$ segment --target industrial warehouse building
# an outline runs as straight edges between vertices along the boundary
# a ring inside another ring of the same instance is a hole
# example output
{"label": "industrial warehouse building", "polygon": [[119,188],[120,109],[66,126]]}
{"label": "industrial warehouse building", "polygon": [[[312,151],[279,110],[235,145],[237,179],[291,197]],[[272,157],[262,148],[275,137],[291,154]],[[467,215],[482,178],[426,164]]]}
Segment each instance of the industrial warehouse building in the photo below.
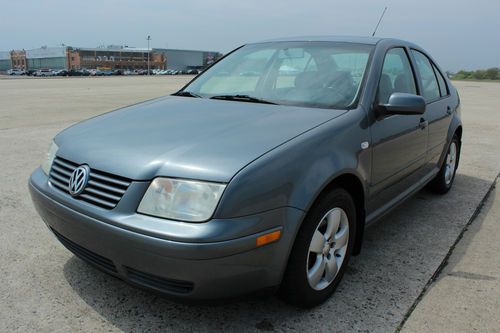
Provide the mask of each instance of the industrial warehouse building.
{"label": "industrial warehouse building", "polygon": [[27,70],[37,70],[46,68],[54,70],[63,69],[94,69],[99,68],[122,69],[147,69],[149,59],[150,69],[170,69],[179,70],[200,69],[209,65],[222,56],[220,52],[166,49],[155,49],[135,48],[123,46],[112,46],[92,48],[71,47],[67,46],[57,47],[45,47],[29,50],[15,50],[8,52],[0,52],[0,71],[6,71],[11,68],[17,68]]}
{"label": "industrial warehouse building", "polygon": [[8,70],[12,68],[11,57],[10,52],[0,52],[0,72],[3,72]]}
{"label": "industrial warehouse building", "polygon": [[43,68],[58,69],[66,69],[66,49],[62,47],[56,47],[54,48],[44,48],[29,50],[25,50],[26,58],[26,68],[36,70]]}
{"label": "industrial warehouse building", "polygon": [[202,69],[210,65],[215,61],[222,57],[222,54],[218,52],[212,51],[183,50],[179,49],[164,49],[154,48],[153,51],[164,54],[167,60],[167,69],[178,70],[182,71],[192,69]]}

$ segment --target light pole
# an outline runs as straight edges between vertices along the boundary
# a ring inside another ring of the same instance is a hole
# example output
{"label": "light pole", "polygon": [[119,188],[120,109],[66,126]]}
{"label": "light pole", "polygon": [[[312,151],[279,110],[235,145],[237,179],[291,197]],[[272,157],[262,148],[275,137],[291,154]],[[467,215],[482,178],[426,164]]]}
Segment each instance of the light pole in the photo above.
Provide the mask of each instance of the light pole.
{"label": "light pole", "polygon": [[149,77],[150,73],[150,42],[151,38],[149,34],[147,37],[148,44],[147,53],[147,74]]}

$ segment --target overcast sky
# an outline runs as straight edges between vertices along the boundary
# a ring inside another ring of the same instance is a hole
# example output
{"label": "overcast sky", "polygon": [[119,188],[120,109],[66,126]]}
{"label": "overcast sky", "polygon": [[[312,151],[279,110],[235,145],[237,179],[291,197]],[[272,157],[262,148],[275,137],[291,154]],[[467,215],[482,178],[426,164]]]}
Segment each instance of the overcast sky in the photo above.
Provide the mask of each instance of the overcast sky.
{"label": "overcast sky", "polygon": [[389,7],[376,35],[384,37],[395,37],[412,41],[427,50],[445,70],[472,69],[492,67],[500,67],[500,0],[398,0],[245,0],[146,0],[142,1],[116,0],[87,0],[83,1],[51,0],[1,0],[0,25],[0,50],[37,48],[43,45],[56,46],[62,43],[73,46],[123,45],[146,47],[146,35],[152,35],[151,47],[185,48],[226,52],[244,43],[278,37],[312,35],[371,35],[384,6]]}

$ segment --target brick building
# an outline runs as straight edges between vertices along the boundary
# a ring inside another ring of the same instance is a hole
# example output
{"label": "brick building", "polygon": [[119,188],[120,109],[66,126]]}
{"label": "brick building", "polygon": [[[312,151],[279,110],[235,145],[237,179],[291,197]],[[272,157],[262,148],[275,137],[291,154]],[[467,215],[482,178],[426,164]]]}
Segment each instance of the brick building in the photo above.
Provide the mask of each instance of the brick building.
{"label": "brick building", "polygon": [[139,49],[119,47],[110,47],[106,48],[68,48],[68,68],[73,69],[84,68],[89,69],[101,67],[115,69],[147,69],[148,64],[148,52],[149,54],[150,69],[164,69],[166,64],[166,58],[164,54],[150,50],[149,52],[145,49]]}
{"label": "brick building", "polygon": [[27,68],[27,64],[26,51],[24,50],[14,50],[10,52],[11,62],[12,69],[13,68],[26,70]]}
{"label": "brick building", "polygon": [[88,48],[63,46],[59,47],[45,47],[27,50],[15,50],[8,52],[0,52],[0,71],[5,71],[11,68],[16,68],[28,70],[50,69],[54,70],[63,69],[95,69],[99,68],[122,69],[148,69],[148,53],[150,69],[173,69],[177,70],[198,69],[204,68],[222,56],[220,52],[168,49],[157,49],[135,48],[123,46],[110,46],[106,47]]}

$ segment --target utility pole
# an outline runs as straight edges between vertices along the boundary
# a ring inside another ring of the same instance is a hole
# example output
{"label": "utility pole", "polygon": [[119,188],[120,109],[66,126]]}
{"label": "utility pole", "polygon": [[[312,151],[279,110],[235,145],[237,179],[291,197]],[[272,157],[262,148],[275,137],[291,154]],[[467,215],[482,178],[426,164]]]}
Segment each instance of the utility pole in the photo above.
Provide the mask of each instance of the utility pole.
{"label": "utility pole", "polygon": [[147,74],[149,77],[150,73],[150,42],[151,38],[149,34],[147,37],[148,44],[147,53]]}

